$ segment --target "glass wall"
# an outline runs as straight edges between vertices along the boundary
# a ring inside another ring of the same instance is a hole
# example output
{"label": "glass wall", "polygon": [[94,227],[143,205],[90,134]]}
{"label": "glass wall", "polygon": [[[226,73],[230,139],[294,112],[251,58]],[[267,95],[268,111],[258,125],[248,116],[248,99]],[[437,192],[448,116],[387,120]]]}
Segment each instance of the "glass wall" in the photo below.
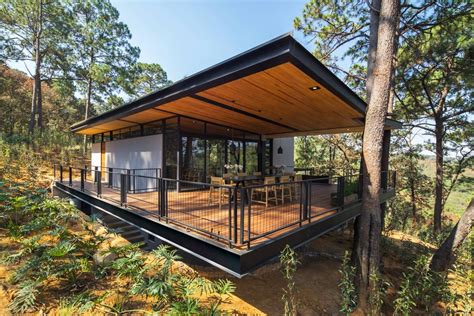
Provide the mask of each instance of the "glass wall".
{"label": "glass wall", "polygon": [[248,174],[259,170],[259,156],[258,145],[260,137],[254,134],[246,133],[242,131],[218,125],[181,117],[179,123],[180,129],[180,178],[184,180],[196,182],[209,182],[211,176],[222,176],[226,171],[225,164],[239,164]]}
{"label": "glass wall", "polygon": [[229,171],[225,168],[225,164],[236,164],[242,166],[242,170],[249,174],[258,171],[268,172],[271,165],[271,155],[272,149],[271,141],[262,142],[259,135],[219,125],[179,116],[165,119],[94,135],[92,137],[92,142],[101,142],[163,133],[163,163],[162,174],[164,178],[179,179],[196,182],[209,182],[211,176],[220,176]]}

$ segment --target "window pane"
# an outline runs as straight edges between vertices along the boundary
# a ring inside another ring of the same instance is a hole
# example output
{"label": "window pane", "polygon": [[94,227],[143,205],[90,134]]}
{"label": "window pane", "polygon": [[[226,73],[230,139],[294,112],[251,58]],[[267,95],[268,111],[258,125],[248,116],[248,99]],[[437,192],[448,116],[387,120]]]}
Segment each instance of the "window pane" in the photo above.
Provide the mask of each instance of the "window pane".
{"label": "window pane", "polygon": [[246,163],[245,169],[248,174],[258,171],[258,143],[254,142],[246,142],[246,150],[245,155],[246,153],[246,158],[245,165]]}
{"label": "window pane", "polygon": [[232,165],[236,164],[239,165],[243,165],[243,141],[229,140],[228,143],[228,163]]}
{"label": "window pane", "polygon": [[144,135],[150,135],[161,134],[162,132],[163,125],[163,121],[159,120],[161,121],[157,121],[144,124]]}
{"label": "window pane", "polygon": [[181,138],[182,144],[182,149],[181,176],[182,180],[197,182],[206,182],[205,167],[205,140],[203,139],[190,136],[185,136]]}
{"label": "window pane", "polygon": [[208,177],[213,176],[222,176],[224,172],[225,158],[225,140],[210,139],[208,142],[207,156],[208,170]]}

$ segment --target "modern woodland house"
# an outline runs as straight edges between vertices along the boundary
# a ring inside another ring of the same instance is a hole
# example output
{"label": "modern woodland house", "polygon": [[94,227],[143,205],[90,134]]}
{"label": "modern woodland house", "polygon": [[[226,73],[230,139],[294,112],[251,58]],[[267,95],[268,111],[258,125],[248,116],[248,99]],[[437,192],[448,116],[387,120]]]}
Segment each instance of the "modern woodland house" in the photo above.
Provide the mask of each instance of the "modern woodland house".
{"label": "modern woodland house", "polygon": [[[294,136],[363,132],[366,103],[324,66],[309,52],[289,35],[284,35],[143,97],[105,113],[74,124],[71,128],[73,132],[91,136],[92,144],[91,166],[55,166],[54,194],[71,198],[84,212],[99,211],[135,227],[150,240],[164,242],[239,277],[278,256],[286,244],[297,247],[352,220],[360,214],[360,175],[302,175],[294,172]],[[391,129],[401,126],[398,122],[387,119],[384,141],[382,203],[394,196],[395,172],[388,169],[388,153]]]}

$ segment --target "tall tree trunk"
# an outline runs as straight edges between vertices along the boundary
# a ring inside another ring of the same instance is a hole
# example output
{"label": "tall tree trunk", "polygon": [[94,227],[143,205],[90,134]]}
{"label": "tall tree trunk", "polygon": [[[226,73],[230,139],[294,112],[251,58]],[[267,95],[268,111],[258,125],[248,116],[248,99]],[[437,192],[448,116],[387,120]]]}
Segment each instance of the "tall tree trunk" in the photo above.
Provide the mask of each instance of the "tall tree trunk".
{"label": "tall tree trunk", "polygon": [[369,41],[368,56],[367,74],[366,89],[366,102],[369,103],[373,84],[373,78],[372,74],[375,64],[377,48],[378,34],[379,23],[379,19],[381,4],[381,0],[372,0],[370,7],[370,13],[371,11],[370,20],[370,25],[369,29],[370,35]]}
{"label": "tall tree trunk", "polygon": [[87,85],[87,94],[86,98],[85,115],[85,119],[88,119],[89,117],[91,105],[92,91],[92,79],[90,78],[88,78]]}
{"label": "tall tree trunk", "polygon": [[37,125],[41,132],[43,128],[43,120],[42,101],[42,90],[41,83],[42,83],[40,71],[39,72],[40,66],[40,62],[39,62],[37,67],[38,71],[37,75],[39,79],[37,85]]}
{"label": "tall tree trunk", "polygon": [[34,130],[35,126],[36,118],[36,103],[37,93],[36,82],[36,78],[33,78],[32,98],[31,103],[31,108],[29,126],[29,133],[32,134]]}
{"label": "tall tree trunk", "polygon": [[452,230],[448,237],[439,248],[435,253],[431,261],[430,266],[431,270],[439,272],[447,270],[453,262],[455,257],[456,252],[466,238],[470,232],[472,227],[472,223],[474,219],[474,198],[473,198],[465,211],[458,222]]}
{"label": "tall tree trunk", "polygon": [[[379,18],[381,4],[381,0],[373,0],[370,4],[370,23],[369,32],[370,34],[368,52],[367,77],[366,84],[366,102],[369,103],[372,90],[373,82],[373,76],[372,76],[376,58],[378,36]],[[360,234],[360,221],[358,217],[354,222],[353,250],[351,256],[351,262],[353,266],[358,266],[358,257],[355,250],[359,242]],[[366,171],[364,165],[363,157],[363,153],[361,153],[361,163],[359,172],[362,176]]]}
{"label": "tall tree trunk", "polygon": [[36,45],[36,58],[35,62],[36,66],[36,73],[35,80],[37,80],[37,112],[38,116],[37,121],[37,126],[41,131],[43,127],[43,122],[42,99],[42,92],[41,81],[42,83],[41,74],[41,69],[42,53],[40,43],[41,45],[41,40],[43,28],[43,0],[39,0],[39,6],[38,31]]}
{"label": "tall tree trunk", "polygon": [[[89,77],[87,81],[87,94],[86,98],[85,115],[85,119],[88,119],[90,111],[91,106],[92,90],[92,79]],[[87,137],[85,134],[83,137],[83,155],[85,155],[87,151]],[[91,56],[91,62],[93,61]]]}
{"label": "tall tree trunk", "polygon": [[38,114],[37,126],[42,129],[42,105],[41,82],[41,40],[43,25],[43,0],[38,1],[38,10],[36,18],[36,31],[34,37],[34,54],[33,58],[35,61],[35,74],[33,80],[33,90],[31,110],[29,126],[29,131],[31,134],[34,130],[36,123],[36,114]]}
{"label": "tall tree trunk", "polygon": [[369,311],[369,300],[371,289],[376,285],[371,283],[370,274],[379,274],[381,227],[381,213],[380,200],[382,157],[384,126],[390,95],[390,80],[393,69],[392,64],[394,52],[394,38],[398,27],[399,5],[399,0],[383,0],[381,4],[378,32],[376,57],[372,76],[367,82],[372,82],[370,94],[370,99],[367,110],[363,141],[364,173],[363,180],[362,211],[358,223],[359,229],[358,244],[354,248],[358,274],[359,306],[365,313]]}
{"label": "tall tree trunk", "polygon": [[435,120],[435,137],[436,145],[435,151],[436,167],[435,190],[434,220],[434,235],[440,234],[442,221],[443,199],[443,180],[444,174],[443,170],[444,160],[443,141],[444,131],[443,123],[440,117],[436,115]]}

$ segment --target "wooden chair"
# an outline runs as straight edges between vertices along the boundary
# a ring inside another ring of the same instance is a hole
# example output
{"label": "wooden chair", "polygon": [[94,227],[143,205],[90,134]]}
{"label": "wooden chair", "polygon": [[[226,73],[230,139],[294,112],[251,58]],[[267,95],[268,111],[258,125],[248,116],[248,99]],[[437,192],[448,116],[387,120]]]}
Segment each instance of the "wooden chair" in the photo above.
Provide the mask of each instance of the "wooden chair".
{"label": "wooden chair", "polygon": [[298,174],[296,174],[293,179],[294,180],[294,184],[292,185],[293,195],[294,196],[296,200],[298,200],[301,194],[301,187],[302,183],[301,182],[303,179],[302,175]]}
{"label": "wooden chair", "polygon": [[[270,201],[274,201],[277,206],[278,204],[278,196],[276,182],[275,177],[265,177],[264,182],[264,186],[261,187],[253,188],[251,194],[251,202],[254,202],[254,195],[260,195],[260,196],[264,195],[265,199],[263,201],[255,200],[255,202],[265,204],[265,208],[267,208]],[[273,196],[270,195],[270,193],[273,193]]]}
{"label": "wooden chair", "polygon": [[249,175],[245,172],[241,172],[236,174],[238,175],[236,176],[241,177]]}
{"label": "wooden chair", "polygon": [[222,187],[225,183],[224,179],[220,177],[217,177],[211,176],[211,180],[210,184],[211,184],[209,191],[209,195],[208,202],[209,206],[213,201],[213,194],[218,191],[218,196],[219,210],[221,207],[224,196],[223,188]]}
{"label": "wooden chair", "polygon": [[289,198],[290,202],[294,201],[293,200],[293,188],[291,187],[295,186],[291,183],[289,182],[291,181],[290,176],[281,176],[280,179],[280,183],[283,183],[279,185],[281,200],[282,204],[284,204],[285,200],[285,198]]}
{"label": "wooden chair", "polygon": [[262,172],[253,172],[252,175],[255,176],[262,176]]}

